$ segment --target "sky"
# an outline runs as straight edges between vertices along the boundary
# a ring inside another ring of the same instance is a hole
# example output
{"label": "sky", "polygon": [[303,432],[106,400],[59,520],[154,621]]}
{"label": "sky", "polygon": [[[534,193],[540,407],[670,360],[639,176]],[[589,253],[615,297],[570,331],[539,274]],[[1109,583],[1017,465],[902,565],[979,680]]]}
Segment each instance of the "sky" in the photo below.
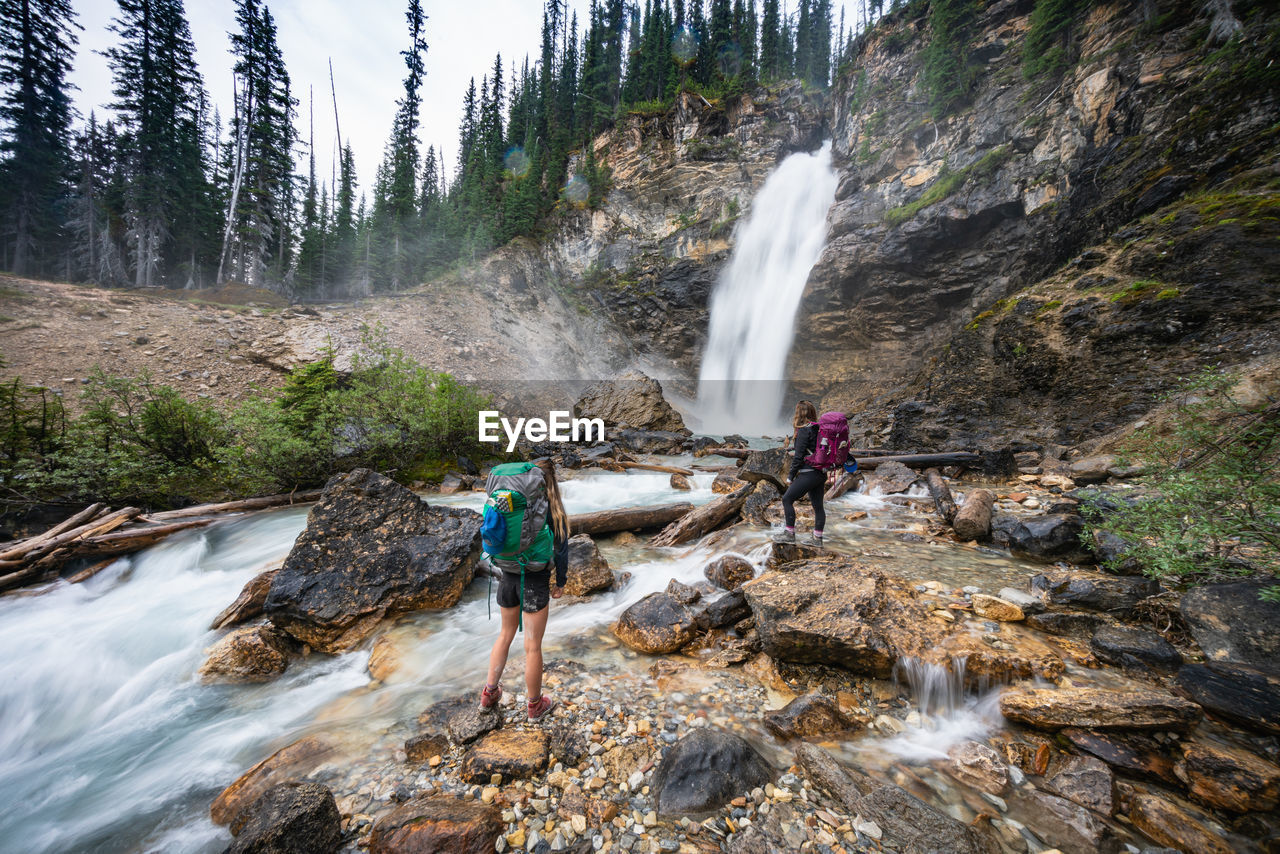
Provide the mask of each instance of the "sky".
{"label": "sky", "polygon": [[[316,164],[321,181],[332,176],[336,136],[328,67],[332,61],[342,139],[353,147],[361,192],[368,191],[381,158],[407,70],[400,52],[408,47],[405,0],[266,0],[277,23],[278,37],[298,103],[298,130],[304,142],[309,136],[309,99],[314,95]],[[462,100],[471,76],[479,80],[491,70],[495,53],[501,51],[509,85],[511,62],[522,64],[527,53],[533,62],[539,52],[542,0],[421,0],[427,16],[425,74],[422,89],[423,105],[419,136],[423,149],[434,143],[450,169],[456,161]],[[86,120],[92,109],[101,121],[111,101],[111,71],[99,52],[114,44],[117,36],[108,29],[118,10],[114,0],[71,0],[83,30],[70,81],[79,88],[74,101]],[[233,0],[186,0],[186,11],[206,88],[226,123],[232,108],[232,63],[228,33],[236,28]],[[569,7],[577,11],[581,31],[590,0],[570,0]]]}

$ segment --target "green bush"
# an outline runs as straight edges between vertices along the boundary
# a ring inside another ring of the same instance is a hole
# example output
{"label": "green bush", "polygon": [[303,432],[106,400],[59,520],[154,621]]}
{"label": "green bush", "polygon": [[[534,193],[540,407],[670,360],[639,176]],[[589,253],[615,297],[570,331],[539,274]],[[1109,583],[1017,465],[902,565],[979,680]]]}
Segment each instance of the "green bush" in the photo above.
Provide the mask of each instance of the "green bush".
{"label": "green bush", "polygon": [[1243,575],[1275,576],[1280,570],[1280,477],[1276,476],[1280,455],[1280,402],[1272,400],[1263,408],[1245,408],[1231,396],[1234,377],[1212,369],[1190,380],[1171,397],[1173,419],[1165,426],[1153,425],[1135,434],[1124,450],[1129,459],[1144,466],[1149,493],[1117,511],[1094,515],[1085,537],[1095,528],[1107,529],[1133,545],[1125,557],[1136,559],[1147,574],[1164,579],[1191,581]]}
{"label": "green bush", "polygon": [[0,384],[0,487],[9,493],[16,492],[20,494],[26,489],[26,483],[42,469],[47,459],[60,448],[65,438],[67,420],[61,399],[47,388],[25,385],[18,377]]}

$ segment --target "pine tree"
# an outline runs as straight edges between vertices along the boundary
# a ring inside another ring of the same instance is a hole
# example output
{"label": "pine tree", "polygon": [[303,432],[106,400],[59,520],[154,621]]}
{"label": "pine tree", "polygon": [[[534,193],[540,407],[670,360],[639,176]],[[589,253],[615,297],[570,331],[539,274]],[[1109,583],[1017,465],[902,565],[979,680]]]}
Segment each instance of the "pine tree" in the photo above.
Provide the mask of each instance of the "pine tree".
{"label": "pine tree", "polygon": [[763,80],[770,82],[780,79],[782,75],[781,20],[779,0],[764,0],[760,34],[760,75]]}
{"label": "pine tree", "polygon": [[0,265],[22,275],[53,270],[62,229],[58,206],[69,190],[71,174],[71,133],[72,109],[66,80],[77,41],[75,14],[68,0],[0,0],[0,129],[0,222],[3,226]]}

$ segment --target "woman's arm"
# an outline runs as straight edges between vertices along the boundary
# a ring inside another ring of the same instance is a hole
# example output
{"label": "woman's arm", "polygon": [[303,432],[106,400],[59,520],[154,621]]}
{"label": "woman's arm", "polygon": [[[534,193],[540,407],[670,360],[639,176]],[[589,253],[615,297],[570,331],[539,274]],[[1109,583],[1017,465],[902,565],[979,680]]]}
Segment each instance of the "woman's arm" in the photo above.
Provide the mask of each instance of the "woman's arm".
{"label": "woman's arm", "polygon": [[561,588],[566,584],[567,578],[568,548],[568,541],[556,539],[553,544],[553,556],[556,574],[555,583],[555,588]]}
{"label": "woman's arm", "polygon": [[794,436],[794,453],[787,480],[793,480],[804,465],[804,459],[808,452],[809,436],[812,428],[806,426],[796,429]]}

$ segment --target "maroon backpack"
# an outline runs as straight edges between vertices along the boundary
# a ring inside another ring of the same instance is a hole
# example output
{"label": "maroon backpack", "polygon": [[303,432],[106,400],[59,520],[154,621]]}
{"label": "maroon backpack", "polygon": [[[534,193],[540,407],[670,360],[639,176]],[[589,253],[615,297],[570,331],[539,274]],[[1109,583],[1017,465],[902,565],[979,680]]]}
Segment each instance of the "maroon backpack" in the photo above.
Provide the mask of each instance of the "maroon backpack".
{"label": "maroon backpack", "polygon": [[818,433],[815,452],[804,459],[807,464],[818,470],[825,470],[842,466],[848,458],[849,446],[849,435],[846,417],[842,412],[828,412],[821,415],[817,423]]}

